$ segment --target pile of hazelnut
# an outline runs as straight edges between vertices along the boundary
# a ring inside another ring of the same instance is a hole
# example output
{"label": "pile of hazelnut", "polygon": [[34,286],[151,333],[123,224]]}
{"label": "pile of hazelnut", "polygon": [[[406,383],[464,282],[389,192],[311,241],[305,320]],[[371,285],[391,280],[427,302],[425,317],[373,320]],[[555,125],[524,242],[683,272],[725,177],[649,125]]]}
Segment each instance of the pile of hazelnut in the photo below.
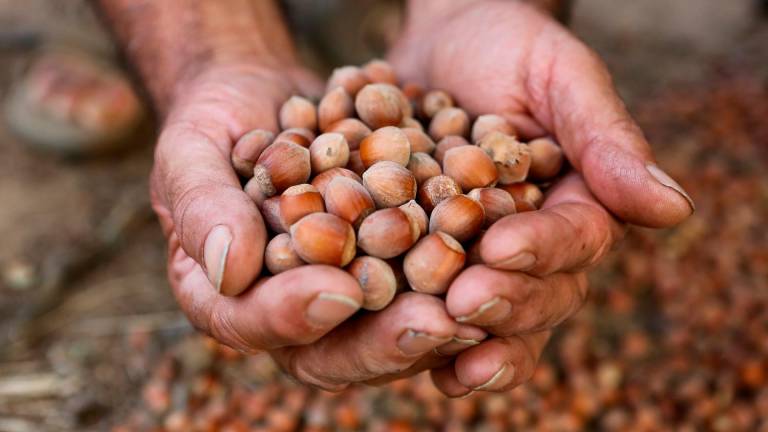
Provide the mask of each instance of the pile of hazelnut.
{"label": "pile of hazelnut", "polygon": [[559,174],[564,161],[561,149],[551,138],[538,138],[526,144],[517,140],[515,128],[498,114],[479,115],[474,121],[444,90],[425,90],[415,84],[399,84],[391,65],[375,59],[361,67],[349,66],[336,69],[329,79],[326,93],[317,104],[301,96],[290,97],[279,110],[280,133],[276,136],[267,130],[255,129],[238,140],[232,152],[232,162],[238,174],[247,179],[244,190],[256,202],[273,236],[266,247],[264,264],[273,275],[306,264],[322,264],[343,267],[359,281],[364,293],[363,309],[382,310],[400,290],[408,289],[439,296],[466,265],[481,261],[476,247],[485,229],[506,215],[538,209],[543,197],[540,187],[530,181],[547,182]]}

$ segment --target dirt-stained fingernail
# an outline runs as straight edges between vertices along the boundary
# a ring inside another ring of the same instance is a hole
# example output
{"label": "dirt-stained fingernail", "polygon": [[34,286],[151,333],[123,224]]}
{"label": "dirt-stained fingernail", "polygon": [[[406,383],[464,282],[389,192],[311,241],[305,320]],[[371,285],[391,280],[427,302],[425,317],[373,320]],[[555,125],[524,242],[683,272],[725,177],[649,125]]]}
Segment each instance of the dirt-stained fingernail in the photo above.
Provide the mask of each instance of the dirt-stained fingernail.
{"label": "dirt-stained fingernail", "polygon": [[333,293],[320,293],[309,305],[306,311],[306,317],[309,323],[314,326],[320,328],[329,328],[334,327],[345,320],[360,308],[360,304],[352,298],[345,295]]}
{"label": "dirt-stained fingernail", "polygon": [[226,266],[229,251],[233,238],[231,230],[226,225],[217,225],[209,232],[204,245],[204,261],[208,278],[213,285],[217,292],[221,292],[221,286]]}
{"label": "dirt-stained fingernail", "polygon": [[500,297],[494,297],[494,298],[480,306],[477,310],[470,314],[462,316],[456,318],[456,321],[462,323],[469,323],[482,326],[485,326],[497,324],[506,319],[511,311],[512,307],[510,302]]}
{"label": "dirt-stained fingernail", "polygon": [[528,270],[534,266],[536,262],[536,258],[531,252],[521,252],[506,259],[491,264],[492,267],[505,270],[510,270],[523,271]]}
{"label": "dirt-stained fingernail", "polygon": [[411,329],[407,329],[398,339],[397,344],[401,352],[407,356],[415,356],[425,354],[429,352],[451,340],[451,337],[440,337]]}
{"label": "dirt-stained fingernail", "polygon": [[481,341],[472,339],[464,339],[457,337],[453,337],[452,340],[447,343],[436,348],[435,351],[438,354],[444,356],[452,356],[457,354],[473,346],[477,345],[481,343]]}
{"label": "dirt-stained fingernail", "polygon": [[497,371],[484,383],[474,388],[475,391],[490,391],[499,390],[511,383],[515,376],[515,368],[513,364],[506,363]]}
{"label": "dirt-stained fingernail", "polygon": [[685,190],[670,176],[656,165],[649,162],[646,166],[646,168],[651,175],[661,184],[673,190],[683,197],[689,204],[693,213],[695,210],[695,203]]}

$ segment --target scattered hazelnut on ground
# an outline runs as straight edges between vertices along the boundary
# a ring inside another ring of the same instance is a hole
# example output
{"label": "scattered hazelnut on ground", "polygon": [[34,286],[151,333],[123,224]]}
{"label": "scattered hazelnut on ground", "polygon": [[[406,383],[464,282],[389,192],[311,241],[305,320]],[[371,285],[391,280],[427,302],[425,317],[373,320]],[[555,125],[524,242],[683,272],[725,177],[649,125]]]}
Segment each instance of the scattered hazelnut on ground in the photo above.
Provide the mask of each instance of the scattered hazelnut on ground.
{"label": "scattered hazelnut on ground", "polygon": [[449,107],[441,110],[436,113],[429,124],[429,134],[436,142],[447,136],[452,135],[460,136],[464,137],[468,136],[470,125],[469,117],[465,111],[459,108]]}
{"label": "scattered hazelnut on ground", "polygon": [[463,268],[465,263],[465,252],[460,243],[449,235],[441,231],[437,231],[420,240],[405,256],[403,268],[408,281],[414,291],[437,295],[445,293],[450,284]]}
{"label": "scattered hazelnut on ground", "polygon": [[346,271],[356,278],[363,291],[363,301],[362,308],[368,310],[375,311],[380,310],[387,306],[395,296],[397,289],[397,281],[394,272],[388,263],[381,259],[370,256],[361,256],[356,258],[346,267]]}
{"label": "scattered hazelnut on ground", "polygon": [[305,263],[299,256],[293,248],[290,235],[286,233],[281,233],[276,236],[267,244],[264,257],[265,265],[270,272],[275,275],[288,270],[304,265]]}
{"label": "scattered hazelnut on ground", "polygon": [[315,187],[309,184],[301,184],[290,187],[284,191],[280,197],[279,204],[280,211],[279,213],[282,225],[287,231],[296,222],[305,216],[312,213],[325,211],[325,208],[322,196]]}
{"label": "scattered hazelnut on ground", "polygon": [[406,167],[408,163],[411,151],[410,144],[407,135],[399,128],[391,126],[387,126],[376,130],[360,142],[360,156],[363,163],[366,168],[371,166],[380,161],[391,161]]}
{"label": "scattered hazelnut on ground", "polygon": [[491,158],[495,164],[498,172],[499,179],[499,183],[503,185],[524,181],[526,179],[531,163],[531,154],[527,145],[520,142],[514,137],[498,132],[491,132],[484,137],[478,144]]}
{"label": "scattered hazelnut on ground", "polygon": [[463,190],[470,190],[476,188],[480,188],[491,187],[495,185],[499,177],[496,166],[493,161],[484,150],[476,146],[459,146],[446,151],[443,161],[443,170],[444,174],[456,180]]}
{"label": "scattered hazelnut on ground", "polygon": [[537,180],[547,180],[556,176],[561,170],[564,160],[562,148],[552,139],[547,137],[532,140],[528,144],[531,156],[531,163],[529,171],[530,178]]}
{"label": "scattered hazelnut on ground", "polygon": [[496,188],[478,188],[471,191],[466,195],[479,202],[483,207],[485,211],[485,221],[484,225],[486,228],[505,216],[516,213],[515,201],[509,193],[504,190]]}
{"label": "scattered hazelnut on ground", "polygon": [[397,163],[389,161],[383,161],[375,164],[366,170],[362,176],[364,186],[368,189],[378,208],[396,207],[416,198],[417,186],[415,178],[412,173],[403,166]]}
{"label": "scattered hazelnut on ground", "polygon": [[369,193],[362,184],[355,180],[344,176],[337,176],[331,180],[328,184],[324,195],[327,212],[340,217],[354,226],[352,227],[358,227],[363,220],[376,209],[375,204]]}
{"label": "scattered hazelnut on ground", "polygon": [[355,150],[350,152],[350,156],[347,168],[348,169],[360,176],[362,176],[366,169],[364,165],[360,156],[360,150]]}
{"label": "scattered hazelnut on ground", "polygon": [[418,194],[418,202],[428,215],[435,207],[443,200],[449,197],[462,194],[462,190],[458,183],[451,177],[444,175],[439,175],[428,179],[419,187]]}
{"label": "scattered hazelnut on ground", "polygon": [[259,204],[266,198],[281,192],[291,186],[299,184],[306,183],[309,178],[311,171],[309,150],[291,142],[281,141],[271,145],[262,152],[254,168],[254,176],[246,185],[246,192]]}
{"label": "scattered hazelnut on ground", "polygon": [[253,177],[253,169],[258,158],[261,154],[273,141],[275,137],[273,133],[269,131],[261,129],[254,129],[241,137],[236,143],[233,148],[231,158],[232,163],[235,170],[241,177],[248,178]]}
{"label": "scattered hazelnut on ground", "polygon": [[539,187],[532,183],[528,182],[522,182],[513,184],[498,186],[502,189],[510,194],[515,202],[517,213],[528,211],[532,211],[538,209],[541,205],[543,201],[543,194]]}
{"label": "scattered hazelnut on ground", "polygon": [[356,181],[362,185],[362,178],[354,172],[346,168],[340,168],[332,168],[317,175],[313,179],[311,183],[324,197],[325,193],[325,190],[330,181],[337,177],[345,177]]}
{"label": "scattered hazelnut on ground", "polygon": [[350,224],[337,216],[327,213],[311,213],[292,225],[290,230],[292,242],[294,249],[303,260],[311,264],[325,264],[342,267],[347,265],[354,257],[356,250],[356,240],[354,230]]}
{"label": "scattered hazelnut on ground", "polygon": [[428,179],[443,174],[439,164],[430,156],[427,153],[417,152],[416,153],[412,153],[408,165],[405,167],[412,172],[416,180],[419,185]]}
{"label": "scattered hazelnut on ground", "polygon": [[279,121],[281,129],[298,128],[305,128],[311,130],[317,129],[317,110],[314,104],[306,98],[299,96],[291,96],[282,106],[279,113]]}
{"label": "scattered hazelnut on ground", "polygon": [[362,70],[364,75],[370,83],[384,83],[393,85],[397,85],[398,81],[394,70],[388,62],[378,59],[374,59],[363,65]]}
{"label": "scattered hazelnut on ground", "polygon": [[428,135],[420,129],[409,127],[401,129],[406,136],[410,145],[410,149],[412,153],[421,152],[431,154],[435,149],[436,145],[429,135]]}
{"label": "scattered hazelnut on ground", "polygon": [[419,229],[420,237],[426,234],[428,230],[428,217],[424,209],[414,200],[412,200],[398,207],[407,214],[416,225]]}
{"label": "scattered hazelnut on ground", "polygon": [[368,84],[358,93],[355,99],[355,105],[356,111],[361,120],[373,129],[377,129],[386,126],[397,126],[402,122],[403,118],[408,117],[408,110],[403,103],[407,100],[400,90],[396,87],[389,84]]}
{"label": "scattered hazelnut on ground", "polygon": [[432,90],[424,94],[421,104],[421,110],[423,115],[427,118],[432,118],[440,111],[446,108],[453,107],[454,103],[453,99],[447,92],[440,90]]}
{"label": "scattered hazelnut on ground", "polygon": [[324,133],[317,137],[310,146],[309,149],[312,172],[318,174],[333,168],[342,167],[346,166],[349,160],[349,147],[344,136],[338,133]]}
{"label": "scattered hazelnut on ground", "polygon": [[274,196],[264,200],[259,207],[262,216],[268,228],[277,233],[287,232],[282,223],[282,219],[280,213],[280,196]]}
{"label": "scattered hazelnut on ground", "polygon": [[318,105],[318,124],[321,131],[325,131],[333,124],[341,120],[354,116],[354,102],[352,98],[343,87],[337,87],[325,94]]}
{"label": "scattered hazelnut on ground", "polygon": [[473,143],[479,143],[489,132],[499,132],[513,137],[517,135],[515,128],[504,118],[501,116],[493,114],[485,114],[477,117],[472,127],[471,138]]}
{"label": "scattered hazelnut on ground", "polygon": [[431,213],[430,218],[429,232],[433,233],[437,231],[441,231],[451,236],[460,242],[464,242],[470,240],[480,232],[483,226],[485,215],[484,209],[480,203],[464,195],[456,195],[445,199],[438,204]]}
{"label": "scattered hazelnut on ground", "polygon": [[340,86],[343,87],[348,94],[353,97],[366,85],[369,83],[363,72],[359,67],[353,66],[345,66],[334,69],[329,78],[327,83],[326,92],[330,92],[335,88]]}
{"label": "scattered hazelnut on ground", "polygon": [[465,138],[458,136],[447,136],[442,139],[437,143],[434,151],[432,155],[437,162],[441,164],[443,163],[444,156],[447,151],[453,148],[466,145],[469,146],[470,144]]}
{"label": "scattered hazelnut on ground", "polygon": [[414,245],[420,234],[419,229],[405,212],[398,208],[388,208],[376,211],[363,220],[358,231],[358,246],[369,255],[385,259],[397,256],[405,252]]}
{"label": "scattered hazelnut on ground", "polygon": [[372,133],[371,129],[361,121],[355,118],[347,118],[338,121],[329,126],[325,132],[333,132],[343,134],[351,150],[358,150],[361,142],[363,139]]}
{"label": "scattered hazelnut on ground", "polygon": [[308,148],[316,136],[314,132],[305,128],[289,128],[279,133],[272,142],[289,141],[304,147]]}

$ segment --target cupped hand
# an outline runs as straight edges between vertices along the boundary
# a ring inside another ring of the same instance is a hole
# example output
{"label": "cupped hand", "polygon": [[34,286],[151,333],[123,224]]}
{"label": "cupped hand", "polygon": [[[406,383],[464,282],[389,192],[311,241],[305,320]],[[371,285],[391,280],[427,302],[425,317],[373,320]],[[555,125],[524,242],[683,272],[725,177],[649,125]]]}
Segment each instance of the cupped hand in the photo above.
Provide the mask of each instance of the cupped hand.
{"label": "cupped hand", "polygon": [[493,113],[504,115],[526,139],[550,134],[560,143],[573,170],[551,188],[540,211],[509,216],[496,223],[485,236],[480,249],[484,263],[465,270],[450,287],[446,299],[448,313],[460,322],[480,326],[495,336],[460,353],[454,361],[432,370],[433,381],[449,396],[460,396],[475,390],[504,391],[529,379],[552,328],[578,311],[588,292],[584,271],[599,261],[622,236],[621,221],[651,227],[669,227],[682,221],[693,212],[693,202],[683,189],[654,163],[651,149],[614,89],[607,69],[594,53],[552,18],[522,2],[485,0],[446,2],[413,2],[406,31],[389,56],[402,78],[430,88],[444,89],[453,95],[458,104],[474,115]]}
{"label": "cupped hand", "polygon": [[360,308],[363,296],[357,281],[341,269],[325,266],[305,266],[268,278],[259,279],[267,233],[257,207],[245,193],[230,162],[232,147],[239,137],[255,128],[278,131],[277,113],[280,104],[293,94],[312,94],[317,87],[313,78],[301,69],[265,67],[250,63],[218,67],[201,73],[193,80],[183,85],[170,108],[157,145],[151,184],[152,201],[168,241],[169,252],[168,273],[175,296],[193,325],[224,343],[244,352],[268,350],[283,368],[301,381],[328,389],[340,389],[352,382],[369,380],[408,368],[436,347],[450,341],[458,326],[448,315],[443,300],[414,293],[401,296],[386,310],[349,319]]}

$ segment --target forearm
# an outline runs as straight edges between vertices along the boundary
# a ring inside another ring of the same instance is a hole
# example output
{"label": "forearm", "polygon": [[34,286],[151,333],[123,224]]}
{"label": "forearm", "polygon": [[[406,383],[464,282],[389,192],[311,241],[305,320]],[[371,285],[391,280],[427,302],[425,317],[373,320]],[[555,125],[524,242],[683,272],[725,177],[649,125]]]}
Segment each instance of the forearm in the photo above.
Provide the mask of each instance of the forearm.
{"label": "forearm", "polygon": [[136,69],[159,111],[164,112],[172,102],[179,88],[209,68],[224,66],[250,61],[269,67],[277,63],[294,62],[294,47],[275,0],[95,0],[127,56]]}

